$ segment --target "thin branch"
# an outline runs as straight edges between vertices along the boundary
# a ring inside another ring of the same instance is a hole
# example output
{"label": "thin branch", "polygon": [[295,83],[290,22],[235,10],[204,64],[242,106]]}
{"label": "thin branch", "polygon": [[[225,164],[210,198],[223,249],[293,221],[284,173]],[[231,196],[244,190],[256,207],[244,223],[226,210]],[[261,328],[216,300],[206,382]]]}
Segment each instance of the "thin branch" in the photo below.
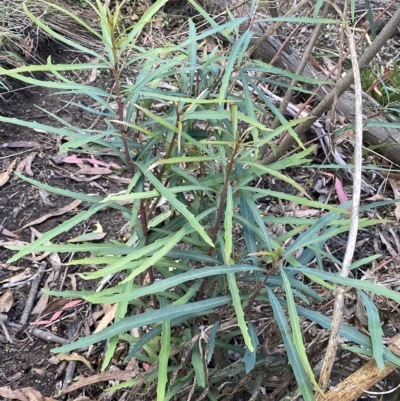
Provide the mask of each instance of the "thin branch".
{"label": "thin branch", "polygon": [[[359,210],[361,191],[362,153],[363,134],[362,103],[362,90],[359,65],[358,64],[354,36],[346,24],[346,31],[348,38],[352,62],[352,69],[354,77],[355,97],[355,137],[354,160],[353,202],[351,212],[351,217],[349,233],[346,250],[340,275],[343,277],[347,277],[350,271],[350,267],[352,262],[358,232]],[[328,386],[330,377],[336,354],[338,343],[341,323],[343,314],[344,302],[346,288],[343,286],[338,286],[336,292],[336,296],[330,337],[319,382],[320,386],[324,391]],[[317,399],[322,399],[319,395],[317,395]]]}

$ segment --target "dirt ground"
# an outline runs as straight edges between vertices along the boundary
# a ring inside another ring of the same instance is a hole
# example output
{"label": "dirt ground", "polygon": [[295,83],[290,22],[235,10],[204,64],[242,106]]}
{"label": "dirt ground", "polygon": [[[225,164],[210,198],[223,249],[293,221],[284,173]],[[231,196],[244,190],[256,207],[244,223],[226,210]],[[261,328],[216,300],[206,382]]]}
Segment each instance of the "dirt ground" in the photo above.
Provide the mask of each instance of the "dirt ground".
{"label": "dirt ground", "polygon": [[[63,163],[58,156],[59,138],[50,134],[11,124],[0,123],[0,171],[5,171],[13,163],[19,164],[28,157],[32,158],[30,178],[55,187],[88,194],[101,195],[120,192],[127,185],[102,175],[93,181],[86,181],[87,177],[81,177],[83,181],[77,181],[74,174],[79,168],[77,164]],[[17,328],[28,295],[30,284],[13,287],[13,301],[11,309],[7,313],[7,326],[13,341],[11,345],[0,328],[0,386],[9,386],[14,389],[30,387],[49,397],[56,395],[62,385],[66,363],[52,363],[52,355],[50,351],[56,344],[27,336],[23,328]],[[31,242],[34,235],[30,227],[19,231],[25,225],[45,215],[56,212],[72,203],[74,199],[46,192],[13,175],[7,183],[0,188],[0,244],[14,240]],[[88,127],[92,122],[79,112],[74,113],[71,107],[66,108],[61,96],[52,94],[49,90],[36,87],[24,87],[16,81],[7,81],[11,91],[0,96],[0,110],[3,115],[55,126],[54,119],[41,110],[37,106],[45,109],[73,124],[78,124],[83,128]],[[62,243],[81,234],[93,231],[99,223],[106,235],[103,241],[121,238],[124,221],[120,211],[108,209],[98,213],[91,219],[58,236],[56,240]],[[82,330],[90,330],[90,325],[87,321],[87,314],[95,310],[84,304],[66,311],[63,318],[55,324],[50,324],[40,327],[66,339],[78,336]],[[0,296],[6,289],[7,281],[25,273],[29,276],[37,273],[40,261],[34,261],[34,255],[30,255],[31,260],[23,258],[11,266],[4,263],[15,253],[0,245]],[[72,266],[68,268],[63,267],[51,284],[53,289],[67,288],[71,286],[68,276],[74,276],[76,289],[89,288],[94,284],[82,281],[76,273],[86,270],[84,266]],[[39,235],[57,226],[80,210],[87,209],[88,205],[83,203],[72,210],[50,218],[33,226]],[[40,288],[55,268],[48,265]],[[113,158],[100,156],[96,159],[109,163],[118,161]],[[61,255],[62,263],[71,255]],[[30,323],[37,318],[37,314],[30,316]],[[122,175],[116,172],[113,175],[121,179]],[[26,170],[22,173],[28,176]],[[86,366],[82,371],[88,371]]]}

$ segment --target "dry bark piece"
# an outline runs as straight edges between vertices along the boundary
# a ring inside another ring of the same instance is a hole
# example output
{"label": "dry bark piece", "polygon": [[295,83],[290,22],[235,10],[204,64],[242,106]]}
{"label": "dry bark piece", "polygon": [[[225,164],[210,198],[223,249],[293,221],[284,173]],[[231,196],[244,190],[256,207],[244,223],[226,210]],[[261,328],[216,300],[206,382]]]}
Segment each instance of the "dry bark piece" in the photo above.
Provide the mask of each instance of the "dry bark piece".
{"label": "dry bark piece", "polygon": [[[365,390],[367,390],[394,371],[398,367],[386,361],[384,370],[379,370],[374,359],[371,359],[368,363],[340,383],[333,389],[325,393],[325,397],[320,399],[327,401],[351,401],[363,395]],[[392,352],[400,356],[400,334],[398,334],[391,339],[389,347]]]}

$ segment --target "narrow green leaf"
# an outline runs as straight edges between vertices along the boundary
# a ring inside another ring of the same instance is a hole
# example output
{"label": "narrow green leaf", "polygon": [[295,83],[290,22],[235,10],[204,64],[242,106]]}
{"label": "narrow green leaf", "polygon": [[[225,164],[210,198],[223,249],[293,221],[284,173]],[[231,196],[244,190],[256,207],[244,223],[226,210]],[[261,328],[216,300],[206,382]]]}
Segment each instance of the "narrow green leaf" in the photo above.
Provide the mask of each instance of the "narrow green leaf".
{"label": "narrow green leaf", "polygon": [[308,206],[314,208],[323,210],[327,210],[344,214],[348,215],[350,212],[339,207],[325,204],[320,202],[307,200],[301,197],[275,191],[253,187],[247,187],[245,186],[240,189],[245,189],[256,194],[263,196],[269,196],[274,197],[278,199],[283,199],[292,202]]}
{"label": "narrow green leaf", "polygon": [[[313,269],[305,267],[294,268],[294,271],[302,272],[308,276],[312,280],[314,280],[314,277],[333,282],[340,285],[347,286],[355,288],[359,290],[369,291],[375,294],[390,298],[400,304],[400,294],[396,291],[391,290],[382,285],[375,284],[367,280],[361,280],[343,277],[338,273],[332,273]],[[287,270],[291,270],[293,268],[287,268]]]}
{"label": "narrow green leaf", "polygon": [[173,302],[173,305],[181,305],[189,302],[190,299],[196,294],[200,287],[203,282],[203,280],[199,280],[194,283],[194,284],[190,286],[189,291],[188,291],[182,296],[177,300]]}
{"label": "narrow green leaf", "polygon": [[[340,329],[340,335],[347,339],[347,340],[355,343],[366,349],[372,350],[371,338],[361,333],[357,328],[349,326],[345,324],[341,324]],[[313,322],[315,322],[324,328],[330,330],[332,325],[332,319],[323,315],[322,313],[318,312],[299,306],[297,306],[298,313]],[[396,355],[384,346],[384,359],[389,362],[395,365],[400,367],[400,357]],[[285,301],[280,301],[283,303]]]}
{"label": "narrow green leaf", "polygon": [[247,347],[251,352],[255,350],[248,332],[242,307],[241,302],[239,291],[236,281],[234,273],[227,273],[228,282],[229,286],[230,293],[232,297],[232,301],[235,311],[238,322],[238,325],[240,329],[245,343]]}
{"label": "narrow green leaf", "polygon": [[207,360],[207,364],[209,364],[210,363],[214,352],[216,336],[218,331],[219,325],[220,324],[219,320],[214,323],[209,335],[209,346]]}
{"label": "narrow green leaf", "polygon": [[291,324],[293,334],[294,346],[295,346],[300,360],[304,369],[312,383],[319,392],[323,395],[323,390],[319,387],[307,357],[305,348],[302,337],[302,332],[294,298],[289,280],[286,274],[284,269],[280,266],[280,272],[283,279],[288,308]]}
{"label": "narrow green leaf", "polygon": [[306,401],[314,401],[312,384],[304,368],[299,356],[293,340],[293,335],[287,322],[286,317],[277,297],[275,295],[268,287],[267,289],[269,299],[274,313],[274,317],[282,334],[286,349],[290,365],[291,365],[299,388],[303,396]]}
{"label": "narrow green leaf", "polygon": [[192,365],[195,371],[195,375],[197,382],[200,387],[205,388],[206,386],[206,380],[205,376],[204,365],[200,351],[200,343],[201,339],[195,343],[195,344],[193,348],[192,357]]}
{"label": "narrow green leaf", "polygon": [[194,314],[212,309],[228,303],[232,300],[230,296],[220,296],[222,297],[213,298],[188,304],[175,306],[176,305],[170,305],[160,309],[148,311],[142,314],[129,317],[122,320],[104,329],[98,333],[82,338],[75,342],[50,350],[54,353],[59,353],[68,352],[79,348],[86,347],[92,344],[111,338],[112,336],[120,334],[142,326],[165,320],[170,320],[187,315]]}
{"label": "narrow green leaf", "polygon": [[254,369],[256,363],[257,347],[259,344],[257,334],[253,325],[249,320],[248,325],[248,331],[251,338],[252,342],[254,345],[254,349],[255,350],[251,351],[247,348],[246,349],[245,355],[243,357],[243,361],[245,364],[246,370],[246,374],[247,374],[252,370]]}
{"label": "narrow green leaf", "polygon": [[169,237],[168,240],[162,248],[158,251],[154,253],[151,257],[147,259],[122,281],[122,283],[132,280],[151,266],[155,265],[158,261],[166,255],[171,249],[175,247],[190,230],[189,225],[186,225],[174,235]]}
{"label": "narrow green leaf", "polygon": [[23,247],[20,251],[9,259],[6,263],[11,263],[32,252],[36,252],[36,247],[43,244],[48,241],[49,241],[58,235],[69,230],[77,225],[81,222],[87,220],[94,214],[98,211],[109,206],[105,203],[103,204],[98,204],[93,206],[87,211],[77,213],[74,217],[64,222],[60,225],[49,231],[43,234],[42,236],[32,243]]}
{"label": "narrow green leaf", "polygon": [[383,331],[381,326],[381,322],[378,309],[371,299],[362,291],[360,289],[359,293],[362,299],[367,312],[368,322],[368,330],[371,337],[373,354],[378,368],[382,370],[385,368],[383,356],[384,352],[383,339]]}
{"label": "narrow green leaf", "polygon": [[[224,240],[225,244],[224,251],[224,258],[225,264],[230,265],[232,256],[233,248],[233,227],[232,223],[233,215],[233,205],[232,192],[232,188],[229,183],[227,187],[226,202],[226,206],[224,220]],[[223,205],[219,205],[219,207],[223,207]]]}
{"label": "narrow green leaf", "polygon": [[[165,394],[166,390],[166,385],[168,381],[168,365],[171,346],[171,324],[170,320],[164,320],[162,323],[162,332],[160,344],[161,347],[159,357],[158,381],[157,384],[157,401],[164,401]],[[167,304],[165,298],[159,296],[160,306],[161,308],[165,308]]]}
{"label": "narrow green leaf", "polygon": [[186,206],[177,199],[173,193],[171,193],[169,189],[165,188],[163,184],[150,172],[146,170],[143,166],[138,163],[138,166],[149,180],[163,197],[168,200],[173,207],[186,218],[192,227],[194,228],[207,244],[213,247],[214,245],[211,239],[197,220],[195,216],[188,210]]}

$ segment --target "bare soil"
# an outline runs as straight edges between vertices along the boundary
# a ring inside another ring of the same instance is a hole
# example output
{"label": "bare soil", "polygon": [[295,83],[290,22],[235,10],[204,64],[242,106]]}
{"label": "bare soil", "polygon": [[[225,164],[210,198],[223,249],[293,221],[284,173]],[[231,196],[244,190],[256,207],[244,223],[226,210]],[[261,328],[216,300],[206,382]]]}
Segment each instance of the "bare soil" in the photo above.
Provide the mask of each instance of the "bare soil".
{"label": "bare soil", "polygon": [[[30,288],[30,282],[13,288],[13,306],[8,312],[7,326],[14,343],[9,343],[0,328],[0,386],[9,386],[13,389],[28,387],[38,390],[41,394],[50,397],[59,393],[64,376],[65,363],[53,364],[51,350],[57,344],[31,337],[14,326],[19,323]],[[59,137],[16,125],[0,123],[0,171],[6,171],[12,162],[18,163],[32,153],[36,153],[31,168],[34,180],[59,188],[87,194],[102,195],[119,192],[125,187],[103,176],[91,182],[78,182],[68,177],[80,168],[74,164],[60,163],[54,157],[58,155]],[[47,192],[47,200],[41,196],[38,188],[14,175],[4,186],[0,187],[0,227],[19,236],[18,240],[32,242],[32,231],[28,228],[18,231],[24,225],[71,203],[73,199]],[[38,107],[51,112],[71,123],[84,128],[93,123],[80,111],[73,112],[71,107],[65,108],[65,98],[46,89],[35,87],[25,87],[16,81],[10,80],[6,82],[11,90],[0,97],[0,110],[3,115],[54,126],[58,123]],[[125,222],[119,211],[108,209],[96,214],[92,220],[87,221],[60,235],[55,239],[60,243],[65,243],[70,239],[94,229],[97,222],[107,234],[103,241],[120,238],[122,234],[121,230]],[[92,312],[88,305],[82,305],[72,312],[68,310],[60,321],[40,328],[67,339],[80,335],[82,330],[90,330],[90,325],[87,321],[88,312]],[[23,258],[11,266],[5,263],[15,253],[0,245],[0,297],[6,290],[1,283],[29,269],[35,274],[40,264]],[[80,279],[76,273],[84,271],[88,267],[83,266],[63,268],[58,279],[52,282],[53,289],[71,288],[72,284],[66,275],[72,275],[76,289],[89,289],[94,285]],[[88,207],[84,202],[78,208],[64,214],[50,218],[34,226],[41,234],[56,227],[75,213]],[[3,232],[0,235],[0,244],[14,239]],[[107,163],[118,161],[111,157],[103,158],[96,158]],[[41,287],[53,269],[49,264]],[[57,56],[64,57],[66,63],[71,55],[57,52]],[[31,149],[26,142],[35,142],[39,146]],[[35,321],[38,315],[31,315],[29,322]]]}

